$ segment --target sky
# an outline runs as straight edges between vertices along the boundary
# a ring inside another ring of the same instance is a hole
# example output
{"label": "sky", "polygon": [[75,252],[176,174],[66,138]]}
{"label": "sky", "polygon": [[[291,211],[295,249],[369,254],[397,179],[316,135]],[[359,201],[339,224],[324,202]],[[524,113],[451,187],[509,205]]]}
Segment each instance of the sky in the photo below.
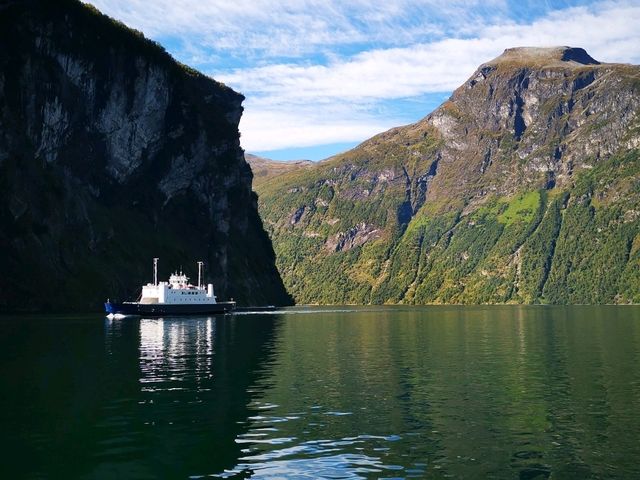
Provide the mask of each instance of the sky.
{"label": "sky", "polygon": [[448,98],[479,66],[512,47],[565,45],[585,48],[591,56],[602,62],[640,63],[640,0],[603,1],[571,0],[391,0],[376,2],[368,0],[147,0],[89,0],[97,8],[163,45],[174,58],[245,94],[244,113],[240,123],[241,145],[247,152],[278,160],[304,159],[319,160],[348,149],[384,130],[420,120]]}

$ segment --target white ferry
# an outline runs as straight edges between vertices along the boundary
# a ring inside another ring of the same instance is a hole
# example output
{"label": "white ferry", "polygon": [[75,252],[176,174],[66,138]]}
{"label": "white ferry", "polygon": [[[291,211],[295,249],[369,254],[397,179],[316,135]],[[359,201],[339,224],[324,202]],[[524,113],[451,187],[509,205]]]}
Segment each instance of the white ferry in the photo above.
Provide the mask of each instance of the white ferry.
{"label": "white ferry", "polygon": [[203,262],[198,262],[198,285],[189,284],[189,279],[185,274],[176,272],[170,276],[168,282],[157,282],[157,269],[158,259],[154,257],[154,281],[143,286],[140,299],[136,302],[112,302],[108,300],[104,303],[107,314],[112,315],[136,315],[153,316],[193,314],[206,314],[225,313],[233,311],[237,305],[235,301],[218,302],[214,292],[213,285],[209,284],[205,287],[201,282]]}

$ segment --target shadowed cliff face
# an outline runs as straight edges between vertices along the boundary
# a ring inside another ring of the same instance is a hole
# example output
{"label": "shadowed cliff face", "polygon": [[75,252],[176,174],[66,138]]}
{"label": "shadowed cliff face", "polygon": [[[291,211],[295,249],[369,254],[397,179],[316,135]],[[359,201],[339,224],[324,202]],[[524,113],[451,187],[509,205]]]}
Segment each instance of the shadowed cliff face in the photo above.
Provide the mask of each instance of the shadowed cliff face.
{"label": "shadowed cliff face", "polygon": [[418,123],[390,130],[368,140],[352,150],[305,169],[286,172],[257,185],[262,216],[274,243],[283,280],[297,301],[329,303],[485,303],[520,302],[591,303],[640,301],[640,194],[640,158],[640,70],[639,66],[599,63],[580,48],[509,48],[502,56],[482,65],[445,103]]}
{"label": "shadowed cliff face", "polygon": [[136,295],[140,284],[151,279],[151,257],[160,257],[160,278],[182,266],[187,274],[196,276],[195,260],[206,261],[205,280],[214,282],[219,298],[233,297],[241,303],[288,303],[288,298],[274,265],[273,250],[256,211],[256,197],[251,190],[251,173],[239,144],[238,124],[242,111],[242,95],[174,61],[161,47],[85,5],[71,0],[57,2],[33,1],[4,3],[0,10],[0,255],[0,306],[7,308],[56,308],[95,309],[106,296],[123,298]]}

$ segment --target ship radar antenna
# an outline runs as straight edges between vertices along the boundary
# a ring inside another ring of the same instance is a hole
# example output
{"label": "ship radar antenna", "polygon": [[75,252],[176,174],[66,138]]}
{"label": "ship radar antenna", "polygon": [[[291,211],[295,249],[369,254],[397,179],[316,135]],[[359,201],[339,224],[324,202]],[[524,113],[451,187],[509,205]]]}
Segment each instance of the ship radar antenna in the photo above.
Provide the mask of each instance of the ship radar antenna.
{"label": "ship radar antenna", "polygon": [[198,288],[201,288],[201,283],[202,271],[203,263],[202,261],[198,261],[197,263],[198,267]]}
{"label": "ship radar antenna", "polygon": [[154,285],[156,285],[158,284],[157,277],[157,267],[159,258],[153,258],[153,267],[154,281]]}

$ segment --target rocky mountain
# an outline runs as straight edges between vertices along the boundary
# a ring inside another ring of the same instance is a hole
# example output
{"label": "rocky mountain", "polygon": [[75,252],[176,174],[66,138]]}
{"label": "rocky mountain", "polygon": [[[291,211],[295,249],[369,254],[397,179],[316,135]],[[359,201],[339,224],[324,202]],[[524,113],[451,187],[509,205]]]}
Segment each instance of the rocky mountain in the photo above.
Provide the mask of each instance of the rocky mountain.
{"label": "rocky mountain", "polygon": [[254,188],[258,188],[263,183],[270,180],[275,177],[301,168],[312,166],[314,162],[307,160],[279,161],[268,159],[251,154],[245,153],[245,159],[252,169],[253,177],[253,184]]}
{"label": "rocky mountain", "polygon": [[299,303],[617,303],[640,302],[640,66],[600,63],[579,48],[509,48],[501,56],[480,66],[440,107],[419,122],[379,134],[350,151],[310,167],[285,173],[256,186],[261,215],[274,243],[278,266],[286,286]]}
{"label": "rocky mountain", "polygon": [[196,275],[196,260],[205,260],[205,280],[214,282],[219,298],[233,297],[243,304],[290,302],[276,269],[273,250],[257,212],[256,197],[251,188],[252,175],[239,144],[238,122],[242,113],[242,96],[223,85],[173,60],[160,46],[76,0],[29,0],[1,2],[0,11],[0,272],[0,309],[98,309],[108,296],[124,299],[139,294],[139,284],[151,280],[152,257],[160,257],[160,278],[183,266],[186,274]]}

